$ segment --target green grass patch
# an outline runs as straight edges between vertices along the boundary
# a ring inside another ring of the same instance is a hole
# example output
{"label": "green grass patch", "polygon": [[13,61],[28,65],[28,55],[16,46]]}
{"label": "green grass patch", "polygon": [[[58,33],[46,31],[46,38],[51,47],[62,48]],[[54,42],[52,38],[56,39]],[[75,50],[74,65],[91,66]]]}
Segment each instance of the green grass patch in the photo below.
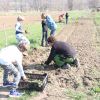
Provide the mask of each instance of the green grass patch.
{"label": "green grass patch", "polygon": [[75,11],[71,11],[67,12],[69,13],[69,22],[71,23],[73,20],[78,21],[79,18],[83,17],[87,17],[89,15],[89,11],[81,10],[73,10]]}
{"label": "green grass patch", "polygon": [[86,94],[82,92],[74,91],[70,89],[71,90],[67,90],[66,93],[66,95],[72,100],[86,100]]}
{"label": "green grass patch", "polygon": [[[42,34],[41,27],[41,22],[34,22],[36,23],[28,24],[24,26],[26,30],[27,29],[28,30],[30,34],[25,34],[28,39],[29,39],[31,43],[31,47],[39,47],[41,43]],[[9,28],[11,29],[0,30],[0,48],[7,46],[5,45],[7,44],[8,45],[12,44],[16,44],[15,29],[13,28],[14,29]],[[76,22],[77,21],[79,17],[85,16],[84,17],[90,14],[89,13],[88,11],[81,11],[77,10],[75,11],[71,11],[67,12],[69,13],[69,23],[71,23],[74,18]],[[64,23],[57,23],[57,33],[59,33],[60,32],[64,25]],[[9,13],[5,14],[6,15],[6,16],[10,14],[11,15],[15,16],[19,14],[22,15],[27,16],[28,14],[29,13],[19,13],[21,12],[14,14],[16,13]],[[35,14],[37,16],[38,15],[37,12],[32,12],[30,13],[29,14],[30,15]],[[3,16],[1,15],[5,15],[3,14],[5,13],[1,13],[0,15]],[[6,32],[6,36],[5,34]],[[6,38],[7,36],[7,40]]]}
{"label": "green grass patch", "polygon": [[72,18],[85,17],[89,14],[89,12],[84,10],[80,11],[81,10],[78,10],[74,11],[69,11],[68,14],[69,12],[69,17]]}
{"label": "green grass patch", "polygon": [[10,44],[15,44],[16,43],[15,34],[13,29],[6,29],[8,30],[4,30],[0,31],[0,48]]}
{"label": "green grass patch", "polygon": [[98,93],[100,93],[100,87],[96,87],[92,88],[93,92]]}
{"label": "green grass patch", "polygon": [[95,23],[97,26],[100,25],[100,12],[95,12],[94,19]]}
{"label": "green grass patch", "polygon": [[66,96],[69,97],[70,100],[100,100],[99,90],[100,92],[99,88],[100,89],[99,87],[94,87],[92,88],[87,90],[87,88],[85,92],[80,91],[76,91],[72,89],[68,89],[66,92]]}
{"label": "green grass patch", "polygon": [[[28,39],[29,39],[31,43],[31,47],[39,47],[41,43],[42,33],[41,22],[39,23],[38,21],[37,23],[29,24],[25,25],[24,28],[24,29],[28,30],[29,34],[25,34]],[[7,43],[7,45],[16,44],[17,42],[16,43],[15,30],[13,29],[7,29],[0,31],[0,48],[1,48],[6,46]],[[57,23],[58,28],[57,26],[57,32],[55,33],[59,33],[63,27],[65,25],[61,23]]]}

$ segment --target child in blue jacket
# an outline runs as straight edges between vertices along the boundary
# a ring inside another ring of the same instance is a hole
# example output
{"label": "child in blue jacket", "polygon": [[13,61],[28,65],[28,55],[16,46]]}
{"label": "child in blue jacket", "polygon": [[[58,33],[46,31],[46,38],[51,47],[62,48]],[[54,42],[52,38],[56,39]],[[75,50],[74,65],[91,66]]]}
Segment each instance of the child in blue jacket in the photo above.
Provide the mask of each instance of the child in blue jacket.
{"label": "child in blue jacket", "polygon": [[25,19],[21,16],[18,16],[17,18],[17,22],[15,26],[16,33],[15,31],[17,42],[20,43],[22,41],[30,45],[30,41],[24,36],[24,32],[25,33],[22,27],[22,23],[24,20]]}

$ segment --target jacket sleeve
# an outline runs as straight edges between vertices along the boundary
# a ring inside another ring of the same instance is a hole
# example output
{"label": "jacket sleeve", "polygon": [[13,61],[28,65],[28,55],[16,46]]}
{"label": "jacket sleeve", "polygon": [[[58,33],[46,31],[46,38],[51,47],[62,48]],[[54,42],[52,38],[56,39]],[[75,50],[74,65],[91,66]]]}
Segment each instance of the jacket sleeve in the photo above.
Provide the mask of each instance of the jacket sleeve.
{"label": "jacket sleeve", "polygon": [[48,63],[52,63],[50,62],[54,59],[55,55],[55,50],[52,46],[50,54],[46,62],[44,63],[48,65],[50,64]]}

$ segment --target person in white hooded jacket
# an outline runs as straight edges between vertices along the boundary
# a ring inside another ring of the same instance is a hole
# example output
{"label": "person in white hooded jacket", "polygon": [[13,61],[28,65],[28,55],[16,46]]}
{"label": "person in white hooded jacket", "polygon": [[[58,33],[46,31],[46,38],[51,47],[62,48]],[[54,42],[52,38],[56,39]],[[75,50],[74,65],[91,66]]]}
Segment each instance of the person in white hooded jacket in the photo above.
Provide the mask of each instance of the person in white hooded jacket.
{"label": "person in white hooded jacket", "polygon": [[[20,81],[21,77],[22,77],[23,80],[26,80],[27,79],[24,73],[23,67],[22,64],[22,60],[23,56],[22,52],[26,51],[27,50],[29,46],[26,44],[24,43],[26,42],[21,42],[17,45],[19,46],[12,45],[4,48],[0,50],[0,66],[4,69],[3,80],[3,85],[4,87],[11,86],[12,88],[10,91],[9,97],[10,95],[10,97],[21,96],[21,95],[22,94],[15,90],[18,88],[18,85]],[[12,81],[11,83],[8,79],[8,76],[10,72],[14,75],[13,83]]]}

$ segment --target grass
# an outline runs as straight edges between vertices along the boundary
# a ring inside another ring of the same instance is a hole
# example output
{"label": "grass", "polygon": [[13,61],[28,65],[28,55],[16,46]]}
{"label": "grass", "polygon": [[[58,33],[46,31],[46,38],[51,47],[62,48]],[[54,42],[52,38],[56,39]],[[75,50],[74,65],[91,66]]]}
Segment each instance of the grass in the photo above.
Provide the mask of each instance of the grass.
{"label": "grass", "polygon": [[96,43],[97,47],[97,51],[99,51],[100,53],[100,12],[95,12],[93,15],[94,24],[96,25],[97,33],[97,45]]}
{"label": "grass", "polygon": [[69,88],[66,92],[66,95],[72,100],[86,100],[86,94],[82,92],[74,91],[70,89]]}
{"label": "grass", "polygon": [[[41,42],[41,34],[42,36],[41,32],[42,28],[41,30],[41,23],[38,22],[33,24],[28,24],[24,26],[26,30],[27,29],[29,33],[30,34],[25,34],[28,39],[29,39],[31,43],[31,47],[39,47]],[[0,43],[0,48],[7,46],[5,45],[16,44],[15,31],[14,29],[4,29],[6,30],[1,30],[0,33],[0,40],[1,38]],[[64,25],[65,24],[60,23],[57,23],[57,27],[58,25],[57,29],[57,33],[59,33]],[[6,41],[6,37],[7,39],[7,44]]]}
{"label": "grass", "polygon": [[100,87],[96,87],[92,88],[92,90],[96,93],[100,93]]}
{"label": "grass", "polygon": [[74,10],[76,11],[69,11],[69,17],[72,18],[84,17],[88,16],[89,12],[84,10],[80,11],[78,10]]}
{"label": "grass", "polygon": [[[27,34],[26,37],[30,40],[31,44],[31,47],[39,47],[41,42],[41,22],[35,22],[37,23],[29,24],[28,24],[24,26],[26,30],[27,29],[28,30],[30,34]],[[8,28],[10,29],[0,30],[0,48],[7,46],[5,45],[16,44],[15,32],[14,28],[12,29],[13,28]],[[79,17],[84,16],[84,17],[88,15],[89,12],[85,11],[81,11],[75,10],[77,11],[71,11],[67,12],[69,13],[69,23],[71,23],[73,19],[78,20]],[[59,33],[64,25],[63,23],[57,23],[58,28],[57,29],[57,33]],[[7,14],[6,13],[6,17],[8,15],[12,15],[15,16],[19,14],[19,13],[14,14],[16,13],[9,13]],[[20,15],[25,15],[26,17],[27,13],[21,13],[20,13]],[[0,16],[5,15],[4,13],[1,13]],[[28,14],[32,15],[33,13],[31,12],[32,13],[28,13]],[[35,12],[34,14],[37,15],[39,15]],[[6,42],[6,38],[7,37],[7,44]],[[5,34],[6,33],[7,36],[6,37]]]}
{"label": "grass", "polygon": [[95,12],[94,19],[96,25],[99,26],[100,24],[100,12]]}
{"label": "grass", "polygon": [[[31,47],[39,47],[41,43],[41,34],[42,36],[41,32],[42,28],[41,30],[41,24],[40,23],[36,23],[33,25],[31,24],[27,26],[25,26],[27,30],[28,28],[30,35],[27,35],[27,36],[29,39],[31,43]],[[55,33],[59,33],[63,27],[65,25],[61,23],[57,23],[57,32]],[[49,32],[50,34],[50,31]]]}
{"label": "grass", "polygon": [[87,90],[84,92],[81,91],[81,92],[77,90],[77,91],[71,89],[67,89],[66,92],[66,96],[69,97],[70,100],[100,100],[100,95],[99,94],[100,92],[97,91],[100,91],[99,89],[100,89],[99,87],[93,87],[95,88],[91,88],[90,90]]}
{"label": "grass", "polygon": [[[8,29],[4,31],[0,31],[0,48],[5,46],[6,44],[6,37],[7,39],[7,44],[11,44],[15,43],[15,38],[14,37],[13,30],[12,29]],[[6,35],[5,36],[5,34],[6,34]]]}
{"label": "grass", "polygon": [[87,17],[88,16],[90,12],[89,11],[81,10],[83,11],[76,10],[75,11],[71,11],[67,12],[69,13],[69,22],[72,22],[73,20],[78,21],[79,18],[83,17]]}

